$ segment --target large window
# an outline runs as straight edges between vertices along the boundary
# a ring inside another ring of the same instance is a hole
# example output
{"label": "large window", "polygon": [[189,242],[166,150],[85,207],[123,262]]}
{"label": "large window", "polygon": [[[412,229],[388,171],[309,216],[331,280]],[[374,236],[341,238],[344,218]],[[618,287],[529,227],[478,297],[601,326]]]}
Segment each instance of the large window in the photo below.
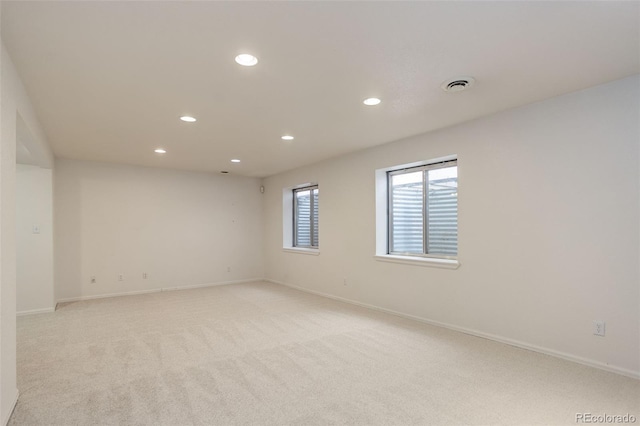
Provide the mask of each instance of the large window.
{"label": "large window", "polygon": [[318,248],[318,204],[319,194],[318,185],[293,189],[293,216],[294,220],[293,239],[293,247],[310,248]]}
{"label": "large window", "polygon": [[388,254],[442,257],[455,257],[457,253],[458,237],[457,214],[458,210],[457,183],[457,160],[452,160],[437,163],[387,172],[388,190]]}

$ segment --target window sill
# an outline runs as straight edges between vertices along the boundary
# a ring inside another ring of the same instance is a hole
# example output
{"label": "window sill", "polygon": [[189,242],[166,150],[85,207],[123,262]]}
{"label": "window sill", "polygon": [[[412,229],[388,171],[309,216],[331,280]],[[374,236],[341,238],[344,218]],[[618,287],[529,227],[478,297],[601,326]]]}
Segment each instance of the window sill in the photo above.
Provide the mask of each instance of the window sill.
{"label": "window sill", "polygon": [[393,255],[375,255],[374,258],[378,261],[413,265],[420,266],[441,268],[448,269],[457,269],[461,266],[459,260],[449,259],[418,257]]}
{"label": "window sill", "polygon": [[314,255],[316,256],[320,254],[320,253],[319,249],[302,248],[296,247],[283,247],[282,251],[286,252],[302,254],[309,255]]}

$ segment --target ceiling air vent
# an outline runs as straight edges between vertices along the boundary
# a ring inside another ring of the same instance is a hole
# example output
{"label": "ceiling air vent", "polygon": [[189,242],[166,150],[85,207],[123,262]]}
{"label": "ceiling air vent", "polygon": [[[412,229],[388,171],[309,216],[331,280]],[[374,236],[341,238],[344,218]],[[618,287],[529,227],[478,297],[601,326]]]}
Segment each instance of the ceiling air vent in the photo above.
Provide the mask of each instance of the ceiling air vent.
{"label": "ceiling air vent", "polygon": [[475,79],[472,77],[458,77],[453,79],[448,80],[441,84],[441,88],[446,92],[454,93],[462,91],[471,87],[475,83]]}

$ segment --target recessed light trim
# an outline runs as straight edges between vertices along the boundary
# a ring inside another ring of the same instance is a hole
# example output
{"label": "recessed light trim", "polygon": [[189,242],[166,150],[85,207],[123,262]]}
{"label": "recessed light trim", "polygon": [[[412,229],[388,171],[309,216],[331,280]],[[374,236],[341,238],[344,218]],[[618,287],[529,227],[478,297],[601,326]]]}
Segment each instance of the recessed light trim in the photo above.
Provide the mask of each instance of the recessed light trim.
{"label": "recessed light trim", "polygon": [[233,163],[239,163],[242,161],[239,159],[231,159],[230,161]]}
{"label": "recessed light trim", "polygon": [[290,141],[294,139],[294,137],[290,135],[284,135],[280,138],[283,140]]}
{"label": "recessed light trim", "polygon": [[363,101],[363,105],[364,104],[368,106],[373,106],[377,105],[381,103],[381,101],[379,98],[371,97],[373,98],[368,98]]}
{"label": "recessed light trim", "polygon": [[161,148],[158,148],[154,150],[155,153],[160,154],[165,154],[167,151],[166,150]]}
{"label": "recessed light trim", "polygon": [[237,63],[240,65],[249,67],[251,66],[255,66],[258,62],[258,58],[250,54],[240,54],[235,57],[236,64]]}
{"label": "recessed light trim", "polygon": [[184,115],[186,116],[181,116],[180,119],[181,120],[185,122],[189,122],[190,123],[198,121],[195,118],[191,116],[188,116]]}

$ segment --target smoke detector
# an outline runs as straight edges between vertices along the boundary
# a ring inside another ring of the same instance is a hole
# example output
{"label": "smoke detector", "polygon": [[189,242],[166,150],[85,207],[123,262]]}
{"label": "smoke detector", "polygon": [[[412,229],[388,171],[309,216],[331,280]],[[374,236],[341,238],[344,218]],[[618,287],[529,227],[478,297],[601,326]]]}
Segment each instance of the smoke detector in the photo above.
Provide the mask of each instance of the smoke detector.
{"label": "smoke detector", "polygon": [[442,83],[441,88],[446,92],[453,93],[460,92],[469,88],[475,83],[475,79],[472,77],[457,77],[446,81]]}

